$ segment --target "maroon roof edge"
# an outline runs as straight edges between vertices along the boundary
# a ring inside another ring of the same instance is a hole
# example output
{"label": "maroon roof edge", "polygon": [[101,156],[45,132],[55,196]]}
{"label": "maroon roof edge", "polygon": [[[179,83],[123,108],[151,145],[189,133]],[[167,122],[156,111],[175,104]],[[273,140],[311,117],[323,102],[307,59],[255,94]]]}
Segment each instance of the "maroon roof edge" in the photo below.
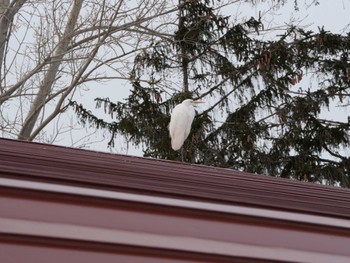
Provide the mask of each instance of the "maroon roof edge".
{"label": "maroon roof edge", "polygon": [[0,169],[2,177],[17,178],[46,182],[53,182],[71,185],[138,193],[168,197],[181,198],[210,202],[241,205],[332,216],[350,219],[350,190],[341,188],[247,173],[232,170],[178,162],[90,151],[36,143],[4,139],[0,139]]}
{"label": "maroon roof edge", "polygon": [[170,263],[179,262],[350,262],[350,190],[345,189],[240,172],[232,170],[161,160],[89,151],[50,145],[5,139],[0,139],[0,253],[1,263],[48,262],[86,262],[135,262]]}

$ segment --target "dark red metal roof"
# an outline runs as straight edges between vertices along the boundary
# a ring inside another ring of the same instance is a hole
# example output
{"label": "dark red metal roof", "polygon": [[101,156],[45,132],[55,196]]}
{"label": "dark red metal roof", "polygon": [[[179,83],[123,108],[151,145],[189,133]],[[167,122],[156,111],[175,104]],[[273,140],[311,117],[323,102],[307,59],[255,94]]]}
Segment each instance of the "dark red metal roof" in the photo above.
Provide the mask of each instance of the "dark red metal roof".
{"label": "dark red metal roof", "polygon": [[232,262],[301,262],[350,262],[350,190],[240,172],[231,170],[168,161],[89,151],[28,142],[0,139],[0,254],[1,262],[47,262],[47,257],[52,262],[62,262],[62,254],[67,262]]}
{"label": "dark red metal roof", "polygon": [[269,208],[350,218],[350,189],[345,189],[265,176],[246,173],[232,170],[156,159],[135,157],[131,156],[89,151],[28,142],[0,139],[0,168],[2,177],[16,178],[81,186],[103,189],[123,191],[178,198],[182,198],[212,202]]}

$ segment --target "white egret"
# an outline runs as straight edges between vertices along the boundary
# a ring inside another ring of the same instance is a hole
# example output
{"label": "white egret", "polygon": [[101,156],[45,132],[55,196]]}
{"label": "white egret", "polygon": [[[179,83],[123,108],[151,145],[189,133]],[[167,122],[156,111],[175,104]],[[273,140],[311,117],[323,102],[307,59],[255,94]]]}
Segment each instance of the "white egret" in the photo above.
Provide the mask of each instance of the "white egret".
{"label": "white egret", "polygon": [[200,101],[194,101],[190,99],[185,99],[182,103],[177,105],[173,110],[171,115],[171,119],[169,125],[169,133],[170,133],[172,149],[175,150],[179,150],[188,136],[191,130],[191,126],[195,115],[195,111],[193,106],[194,104],[205,103]]}

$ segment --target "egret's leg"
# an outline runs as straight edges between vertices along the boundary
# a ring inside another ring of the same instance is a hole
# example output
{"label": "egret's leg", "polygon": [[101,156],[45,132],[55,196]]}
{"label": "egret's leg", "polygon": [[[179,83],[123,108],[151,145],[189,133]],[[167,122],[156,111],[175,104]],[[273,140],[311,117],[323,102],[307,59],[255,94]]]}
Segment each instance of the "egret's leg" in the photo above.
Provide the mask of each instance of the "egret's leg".
{"label": "egret's leg", "polygon": [[180,150],[181,161],[184,162],[184,150],[182,146]]}

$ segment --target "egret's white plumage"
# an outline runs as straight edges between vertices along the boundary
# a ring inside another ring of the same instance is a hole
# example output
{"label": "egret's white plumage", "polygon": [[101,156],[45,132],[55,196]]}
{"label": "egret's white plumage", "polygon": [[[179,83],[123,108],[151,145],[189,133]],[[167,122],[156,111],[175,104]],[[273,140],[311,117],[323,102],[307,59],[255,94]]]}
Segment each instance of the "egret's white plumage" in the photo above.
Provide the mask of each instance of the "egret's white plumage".
{"label": "egret's white plumage", "polygon": [[177,105],[173,110],[171,115],[171,119],[169,125],[169,133],[170,133],[172,149],[175,150],[179,150],[188,136],[191,130],[192,123],[195,116],[195,112],[193,104],[201,103],[203,102],[197,102],[190,99],[185,99],[182,103]]}

